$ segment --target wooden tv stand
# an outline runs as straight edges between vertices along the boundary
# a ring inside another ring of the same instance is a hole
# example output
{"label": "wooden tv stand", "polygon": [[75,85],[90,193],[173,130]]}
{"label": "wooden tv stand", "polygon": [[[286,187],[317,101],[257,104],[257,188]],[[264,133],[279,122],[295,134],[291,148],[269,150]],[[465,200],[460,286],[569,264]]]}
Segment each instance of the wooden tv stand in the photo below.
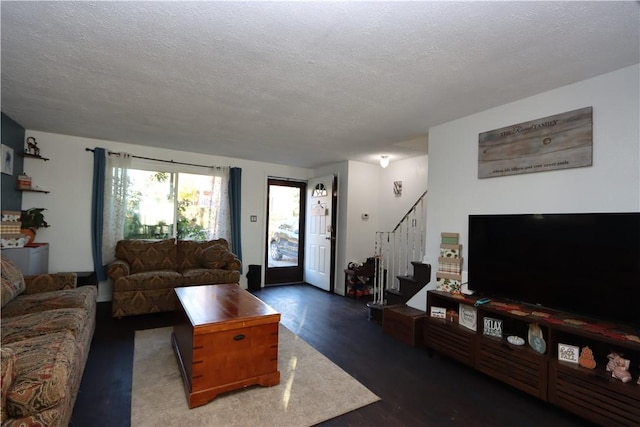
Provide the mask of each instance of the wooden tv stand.
{"label": "wooden tv stand", "polygon": [[[476,307],[477,321],[475,331],[460,325],[456,316],[449,316],[445,319],[426,316],[424,327],[424,343],[430,352],[436,351],[453,358],[501,381],[601,425],[638,426],[640,419],[640,386],[637,382],[640,375],[640,339],[638,332],[618,325],[559,311],[494,299],[490,303]],[[478,298],[452,294],[435,290],[428,292],[427,314],[431,313],[431,306],[442,307],[459,315],[460,303],[472,307]],[[595,369],[587,369],[573,363],[558,360],[558,343],[584,348],[588,346],[592,350],[596,363]],[[632,376],[631,382],[625,383],[611,377],[611,372],[606,371],[607,355],[613,351],[623,354],[625,359],[631,359],[629,371]],[[546,344],[544,355],[531,348],[527,342],[529,324],[539,324]],[[485,335],[483,331],[485,317],[502,320],[502,338]],[[509,344],[506,338],[512,334],[524,338],[525,344],[521,346]]]}

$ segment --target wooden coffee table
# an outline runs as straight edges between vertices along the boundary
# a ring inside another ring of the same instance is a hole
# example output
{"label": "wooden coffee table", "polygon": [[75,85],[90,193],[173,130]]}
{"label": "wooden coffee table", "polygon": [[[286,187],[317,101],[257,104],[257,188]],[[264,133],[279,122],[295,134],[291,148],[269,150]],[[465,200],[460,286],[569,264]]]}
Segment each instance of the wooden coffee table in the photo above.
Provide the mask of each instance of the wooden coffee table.
{"label": "wooden coffee table", "polygon": [[172,336],[172,344],[177,357],[184,383],[189,409],[208,403],[220,393],[252,385],[271,386],[280,383],[280,373],[277,366],[278,350],[278,330],[280,314],[237,284],[224,284],[220,285],[205,285],[175,288],[175,292],[179,302],[177,311],[178,317]]}

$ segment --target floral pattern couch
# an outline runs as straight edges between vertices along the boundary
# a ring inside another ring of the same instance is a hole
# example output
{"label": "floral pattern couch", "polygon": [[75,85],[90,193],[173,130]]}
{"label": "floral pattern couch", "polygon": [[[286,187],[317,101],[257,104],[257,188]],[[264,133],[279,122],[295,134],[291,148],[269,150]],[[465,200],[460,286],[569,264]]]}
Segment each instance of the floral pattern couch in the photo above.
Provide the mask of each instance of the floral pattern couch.
{"label": "floral pattern couch", "polygon": [[1,423],[3,427],[14,426],[67,426],[70,420],[95,328],[97,291],[95,286],[76,287],[76,273],[63,273],[25,277],[11,260],[1,258],[1,345],[0,349],[1,369]]}
{"label": "floral pattern couch", "polygon": [[113,280],[112,303],[112,317],[118,317],[158,312],[174,311],[177,301],[173,288],[178,287],[205,284],[239,283],[241,262],[229,249],[229,245],[225,238],[203,242],[169,239],[157,241],[137,240],[120,240],[116,246],[116,260],[109,265],[107,275]]}

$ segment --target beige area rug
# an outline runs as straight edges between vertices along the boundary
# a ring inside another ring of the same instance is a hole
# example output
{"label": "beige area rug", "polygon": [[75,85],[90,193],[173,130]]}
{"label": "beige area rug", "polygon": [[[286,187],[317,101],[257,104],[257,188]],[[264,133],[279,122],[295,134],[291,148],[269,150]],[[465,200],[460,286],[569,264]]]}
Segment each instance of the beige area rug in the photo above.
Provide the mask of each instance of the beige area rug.
{"label": "beige area rug", "polygon": [[340,368],[281,324],[279,334],[279,355],[278,364],[281,375],[280,384],[272,387],[253,386],[222,394],[207,404],[190,410],[187,403],[183,384],[175,355],[171,346],[171,327],[136,331],[132,388],[131,423],[132,427],[147,426],[274,426],[309,426],[330,419],[379,400],[377,396]]}

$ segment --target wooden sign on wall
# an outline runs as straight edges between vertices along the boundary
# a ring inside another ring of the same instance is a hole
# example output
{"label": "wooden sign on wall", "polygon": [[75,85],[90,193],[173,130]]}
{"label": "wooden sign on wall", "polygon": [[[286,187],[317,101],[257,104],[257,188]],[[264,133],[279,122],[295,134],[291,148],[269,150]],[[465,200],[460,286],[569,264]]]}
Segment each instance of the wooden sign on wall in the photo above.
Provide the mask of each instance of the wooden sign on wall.
{"label": "wooden sign on wall", "polygon": [[592,106],[502,128],[479,134],[479,151],[478,178],[485,178],[588,166],[592,166]]}

